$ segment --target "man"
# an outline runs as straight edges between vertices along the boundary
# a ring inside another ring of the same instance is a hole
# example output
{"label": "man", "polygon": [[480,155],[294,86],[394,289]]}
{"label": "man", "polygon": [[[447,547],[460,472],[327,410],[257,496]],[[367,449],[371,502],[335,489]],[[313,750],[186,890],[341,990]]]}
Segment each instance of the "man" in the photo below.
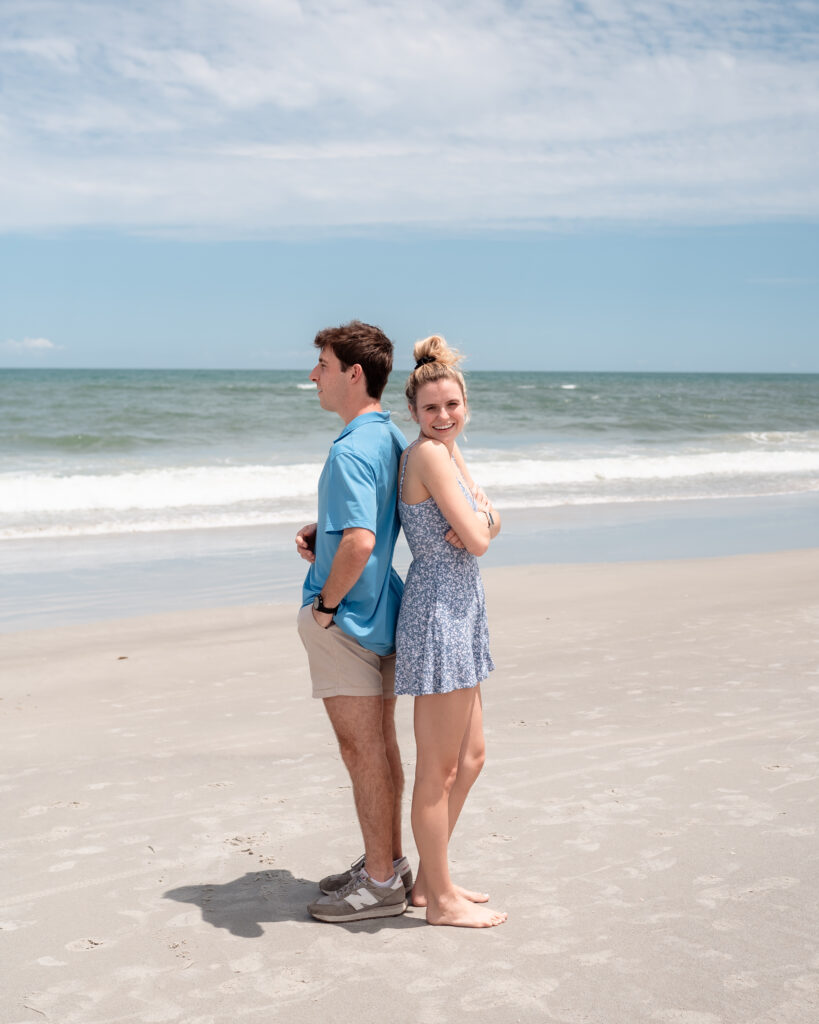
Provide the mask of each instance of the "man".
{"label": "man", "polygon": [[345,326],[320,331],[313,342],[321,354],[309,378],[315,383],[321,408],[339,415],[345,426],[331,447],[318,487],[318,522],[303,527],[296,536],[297,551],[309,564],[297,626],[308,655],[314,697],[322,698],[352,782],[355,805],[364,841],[365,854],[345,872],[325,878],[318,884],[323,894],[307,908],[318,920],[340,922],[402,914],[413,880],[401,847],[401,806],[403,774],[395,731],[394,636],[403,583],[390,565],[399,528],[396,499],[398,460],[407,442],[381,407],[380,398],[392,367],[393,345],[380,329],[354,320]]}

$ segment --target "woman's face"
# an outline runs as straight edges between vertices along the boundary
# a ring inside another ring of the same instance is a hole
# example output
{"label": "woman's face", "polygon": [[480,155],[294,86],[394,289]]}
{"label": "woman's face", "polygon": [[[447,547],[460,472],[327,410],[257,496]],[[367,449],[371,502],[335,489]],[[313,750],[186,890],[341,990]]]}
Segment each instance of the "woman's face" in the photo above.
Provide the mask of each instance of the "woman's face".
{"label": "woman's face", "polygon": [[419,425],[422,435],[443,441],[451,448],[464,426],[466,417],[466,406],[461,388],[457,380],[443,379],[422,385],[417,391],[415,408],[408,407],[413,418]]}

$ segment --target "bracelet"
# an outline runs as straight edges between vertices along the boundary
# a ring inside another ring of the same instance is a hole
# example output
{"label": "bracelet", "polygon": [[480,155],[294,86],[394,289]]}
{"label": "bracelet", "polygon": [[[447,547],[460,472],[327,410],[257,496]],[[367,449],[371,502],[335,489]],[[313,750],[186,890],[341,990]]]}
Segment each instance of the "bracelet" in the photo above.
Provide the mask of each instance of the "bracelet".
{"label": "bracelet", "polygon": [[494,525],[494,519],[490,511],[486,510],[487,509],[482,509],[483,513],[487,516],[487,521],[488,529],[492,530],[491,529]]}

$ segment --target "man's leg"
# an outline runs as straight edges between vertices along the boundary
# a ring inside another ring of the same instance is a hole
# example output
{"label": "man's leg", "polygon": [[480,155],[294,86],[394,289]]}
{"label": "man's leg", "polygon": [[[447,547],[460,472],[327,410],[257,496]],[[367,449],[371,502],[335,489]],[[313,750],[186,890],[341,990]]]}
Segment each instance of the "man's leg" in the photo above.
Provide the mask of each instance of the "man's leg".
{"label": "man's leg", "polygon": [[402,837],[402,802],[404,787],[404,772],[397,740],[395,724],[395,713],[397,701],[395,697],[383,699],[382,724],[382,732],[385,751],[393,786],[392,835],[392,856],[395,861],[403,856]]}
{"label": "man's leg", "polygon": [[387,755],[383,728],[384,702],[381,696],[365,697],[335,696],[324,699],[324,704],[337,738],[341,755],[350,775],[356,808],[364,840],[366,872],[376,881],[386,881],[394,876],[393,860],[395,793],[392,764]]}

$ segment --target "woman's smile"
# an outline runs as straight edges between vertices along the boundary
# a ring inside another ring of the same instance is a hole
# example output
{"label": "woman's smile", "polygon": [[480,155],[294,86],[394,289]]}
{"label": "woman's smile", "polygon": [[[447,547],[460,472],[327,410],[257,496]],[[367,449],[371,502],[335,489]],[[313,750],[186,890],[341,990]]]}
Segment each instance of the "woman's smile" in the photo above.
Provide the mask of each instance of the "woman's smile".
{"label": "woman's smile", "polygon": [[421,433],[428,437],[437,437],[451,444],[463,428],[466,417],[466,408],[462,392],[457,381],[448,378],[423,384],[417,391],[415,409],[410,405],[410,412],[420,427]]}

